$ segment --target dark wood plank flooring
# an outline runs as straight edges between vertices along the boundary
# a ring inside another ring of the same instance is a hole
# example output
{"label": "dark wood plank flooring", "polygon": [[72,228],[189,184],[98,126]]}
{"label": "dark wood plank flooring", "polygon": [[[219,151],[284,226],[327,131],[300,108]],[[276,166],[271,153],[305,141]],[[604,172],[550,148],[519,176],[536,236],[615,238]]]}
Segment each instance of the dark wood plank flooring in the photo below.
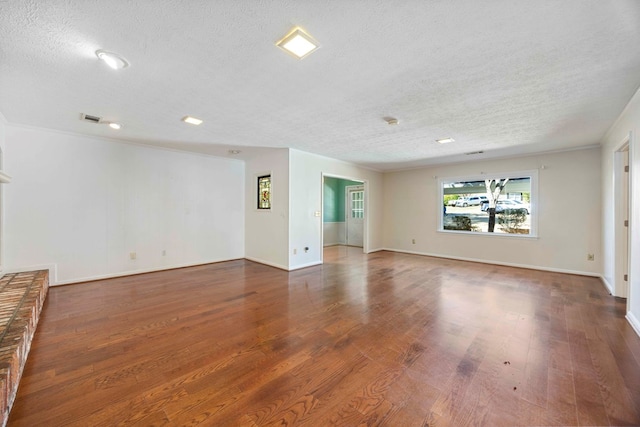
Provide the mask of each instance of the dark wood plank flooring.
{"label": "dark wood plank flooring", "polygon": [[50,289],[10,419],[9,426],[149,426],[172,425],[253,426],[281,425],[410,426],[640,425],[640,340],[624,318],[626,301],[611,297],[597,278],[536,271],[385,252],[363,255],[358,248],[332,247],[325,250],[325,264],[291,273],[243,260],[60,287]]}

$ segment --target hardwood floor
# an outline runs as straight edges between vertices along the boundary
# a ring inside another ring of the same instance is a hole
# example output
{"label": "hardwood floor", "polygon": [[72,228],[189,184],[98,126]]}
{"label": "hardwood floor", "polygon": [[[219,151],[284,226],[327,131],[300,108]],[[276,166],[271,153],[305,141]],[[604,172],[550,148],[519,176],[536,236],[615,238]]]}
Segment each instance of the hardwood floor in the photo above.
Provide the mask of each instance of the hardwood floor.
{"label": "hardwood floor", "polygon": [[640,340],[624,318],[626,302],[609,296],[598,278],[559,274],[385,252],[363,255],[358,248],[332,247],[325,251],[325,264],[290,273],[244,260],[61,287],[51,287],[8,425],[13,426],[211,425],[220,426],[308,425],[463,426],[568,425],[640,425]]}

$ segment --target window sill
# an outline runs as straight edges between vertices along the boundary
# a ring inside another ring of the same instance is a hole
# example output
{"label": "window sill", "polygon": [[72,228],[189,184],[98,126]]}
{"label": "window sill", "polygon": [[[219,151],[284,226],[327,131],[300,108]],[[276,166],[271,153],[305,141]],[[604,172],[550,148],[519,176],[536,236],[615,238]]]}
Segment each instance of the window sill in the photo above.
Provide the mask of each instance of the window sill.
{"label": "window sill", "polygon": [[447,230],[441,228],[437,230],[438,233],[460,235],[469,235],[490,237],[503,238],[532,240],[537,240],[539,237],[535,234],[526,234],[504,233],[498,233],[480,232],[457,230]]}

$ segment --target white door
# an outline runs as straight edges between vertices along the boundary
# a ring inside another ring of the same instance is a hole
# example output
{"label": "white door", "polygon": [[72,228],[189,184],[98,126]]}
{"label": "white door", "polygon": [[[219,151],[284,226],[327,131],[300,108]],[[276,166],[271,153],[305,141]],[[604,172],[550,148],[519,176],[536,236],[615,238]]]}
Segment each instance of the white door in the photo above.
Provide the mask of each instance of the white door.
{"label": "white door", "polygon": [[363,247],[363,231],[365,210],[364,209],[364,186],[348,186],[346,189],[346,210],[345,214],[346,226],[346,241],[347,245],[352,246]]}
{"label": "white door", "polygon": [[628,226],[629,222],[629,180],[630,176],[629,171],[629,150],[627,145],[623,154],[624,171],[622,181],[622,191],[624,223],[623,236],[624,245],[622,253],[623,273],[623,297],[629,297],[629,283],[628,279],[629,267],[629,230]]}

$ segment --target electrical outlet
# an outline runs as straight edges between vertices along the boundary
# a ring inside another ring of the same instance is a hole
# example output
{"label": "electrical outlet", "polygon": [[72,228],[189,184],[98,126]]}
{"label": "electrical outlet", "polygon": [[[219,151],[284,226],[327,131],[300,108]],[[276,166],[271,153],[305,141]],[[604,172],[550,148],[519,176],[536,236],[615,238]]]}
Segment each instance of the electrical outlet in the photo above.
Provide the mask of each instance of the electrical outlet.
{"label": "electrical outlet", "polygon": [[137,256],[136,252],[131,252],[130,255],[130,260],[136,260]]}
{"label": "electrical outlet", "polygon": [[297,254],[297,250],[295,247],[293,250],[293,255],[296,255]]}
{"label": "electrical outlet", "polygon": [[595,257],[594,254],[588,254],[587,256],[587,260],[590,261],[594,261]]}
{"label": "electrical outlet", "polygon": [[412,239],[412,244],[415,244],[416,242],[416,240],[414,239]]}

